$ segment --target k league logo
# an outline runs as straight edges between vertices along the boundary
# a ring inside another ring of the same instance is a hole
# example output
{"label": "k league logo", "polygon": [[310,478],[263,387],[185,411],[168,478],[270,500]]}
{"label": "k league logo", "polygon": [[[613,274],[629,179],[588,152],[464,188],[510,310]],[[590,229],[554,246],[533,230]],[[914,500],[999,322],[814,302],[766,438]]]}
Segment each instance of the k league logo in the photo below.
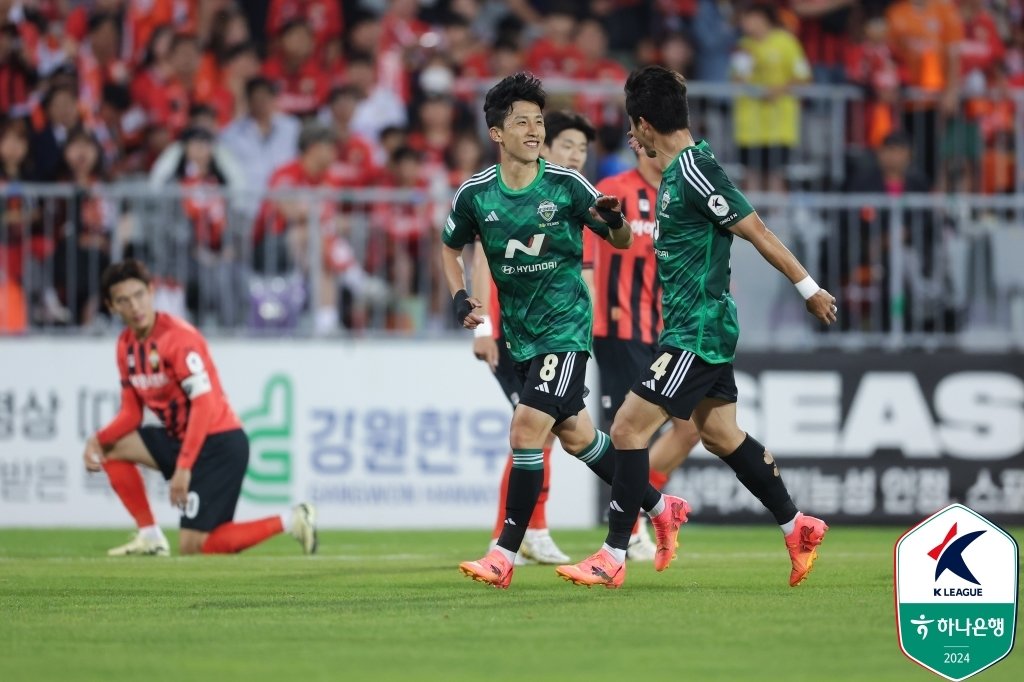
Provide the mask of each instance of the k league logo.
{"label": "k league logo", "polygon": [[1018,592],[1018,547],[1013,537],[979,514],[961,504],[953,504],[938,512],[904,534],[896,544],[894,559],[897,627],[900,647],[908,658],[946,679],[957,681],[965,679],[995,664],[1010,653],[1015,633]]}

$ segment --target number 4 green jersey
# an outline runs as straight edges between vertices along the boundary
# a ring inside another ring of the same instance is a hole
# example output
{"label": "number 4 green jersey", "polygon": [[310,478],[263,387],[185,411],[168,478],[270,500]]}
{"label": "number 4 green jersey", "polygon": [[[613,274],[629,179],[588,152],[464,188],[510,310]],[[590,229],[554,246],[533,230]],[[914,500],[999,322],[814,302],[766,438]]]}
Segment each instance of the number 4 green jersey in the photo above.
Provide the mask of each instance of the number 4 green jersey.
{"label": "number 4 green jersey", "polygon": [[734,235],[727,229],[754,211],[744,196],[733,184],[716,160],[706,140],[684,149],[664,171],[659,191],[655,246],[659,278],[663,291],[662,309],[664,326],[659,341],[663,345],[690,351],[711,364],[730,362],[734,358],[739,329],[735,303],[730,294],[730,249]]}
{"label": "number 4 green jersey", "polygon": [[[537,176],[531,184],[519,190],[508,189],[501,179],[499,164],[472,176],[457,190],[442,239],[447,246],[460,250],[479,236],[498,293],[503,331],[512,357],[517,361],[524,361],[545,353],[592,350],[592,311],[588,290],[582,278],[582,230],[590,217],[589,209],[601,194],[577,171],[546,162],[541,158]],[[598,227],[592,229],[603,237],[608,232]]]}

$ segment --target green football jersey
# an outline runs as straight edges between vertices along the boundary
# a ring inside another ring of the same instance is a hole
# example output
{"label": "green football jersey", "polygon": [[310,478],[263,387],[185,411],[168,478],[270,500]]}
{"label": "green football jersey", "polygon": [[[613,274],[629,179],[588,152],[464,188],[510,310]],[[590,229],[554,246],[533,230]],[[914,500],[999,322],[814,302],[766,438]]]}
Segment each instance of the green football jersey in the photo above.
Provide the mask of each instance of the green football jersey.
{"label": "green football jersey", "polygon": [[659,191],[655,245],[659,278],[662,287],[663,331],[658,341],[663,345],[690,351],[711,364],[733,361],[739,333],[736,306],[730,294],[730,251],[733,235],[728,228],[754,211],[744,196],[733,184],[716,160],[705,140],[696,145],[684,149],[664,171]]}
{"label": "green football jersey", "polygon": [[[592,309],[588,291],[582,276],[583,229],[590,217],[589,209],[600,194],[579,172],[541,160],[537,176],[531,184],[519,190],[511,190],[502,182],[499,164],[472,176],[457,190],[442,238],[447,246],[460,250],[479,236],[498,293],[502,326],[511,356],[517,361],[525,361],[545,353],[592,350]],[[608,232],[598,227],[592,229],[602,237]]]}

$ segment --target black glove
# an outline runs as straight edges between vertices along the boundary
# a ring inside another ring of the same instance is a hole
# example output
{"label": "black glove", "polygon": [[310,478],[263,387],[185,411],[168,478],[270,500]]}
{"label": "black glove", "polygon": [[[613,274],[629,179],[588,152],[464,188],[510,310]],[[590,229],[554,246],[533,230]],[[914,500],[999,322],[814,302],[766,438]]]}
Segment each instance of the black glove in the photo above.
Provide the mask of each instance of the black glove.
{"label": "black glove", "polygon": [[595,208],[599,216],[608,224],[609,228],[614,230],[622,227],[624,219],[621,212],[601,207],[600,205],[595,205]]}
{"label": "black glove", "polygon": [[459,326],[463,326],[465,318],[470,314],[473,309],[473,305],[469,301],[469,296],[465,289],[456,292],[453,297],[453,307],[457,321]]}

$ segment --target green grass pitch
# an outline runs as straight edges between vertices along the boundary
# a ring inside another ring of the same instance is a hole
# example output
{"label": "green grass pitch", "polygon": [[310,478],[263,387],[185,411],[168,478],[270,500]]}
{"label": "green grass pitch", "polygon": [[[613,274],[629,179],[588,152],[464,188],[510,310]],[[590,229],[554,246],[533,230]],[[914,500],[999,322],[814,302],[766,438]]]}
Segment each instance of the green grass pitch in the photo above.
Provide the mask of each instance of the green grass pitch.
{"label": "green grass pitch", "polygon": [[[721,527],[692,525],[683,529],[679,557],[666,573],[656,574],[650,564],[630,564],[625,587],[617,591],[576,587],[557,578],[552,567],[519,567],[510,590],[500,591],[467,580],[456,569],[457,562],[483,554],[486,532],[324,532],[319,555],[303,558],[291,538],[278,538],[240,556],[106,559],[105,549],[126,539],[117,531],[0,531],[0,681],[242,681],[246,682],[523,680],[556,682],[613,680],[904,681],[941,679],[905,659],[897,645],[893,610],[892,549],[900,529],[834,528],[827,537],[814,573],[799,589],[788,588],[789,559],[775,527]],[[577,560],[600,545],[601,531],[556,532],[556,540]],[[1017,651],[976,678],[988,682],[1024,680],[1024,654]]]}

